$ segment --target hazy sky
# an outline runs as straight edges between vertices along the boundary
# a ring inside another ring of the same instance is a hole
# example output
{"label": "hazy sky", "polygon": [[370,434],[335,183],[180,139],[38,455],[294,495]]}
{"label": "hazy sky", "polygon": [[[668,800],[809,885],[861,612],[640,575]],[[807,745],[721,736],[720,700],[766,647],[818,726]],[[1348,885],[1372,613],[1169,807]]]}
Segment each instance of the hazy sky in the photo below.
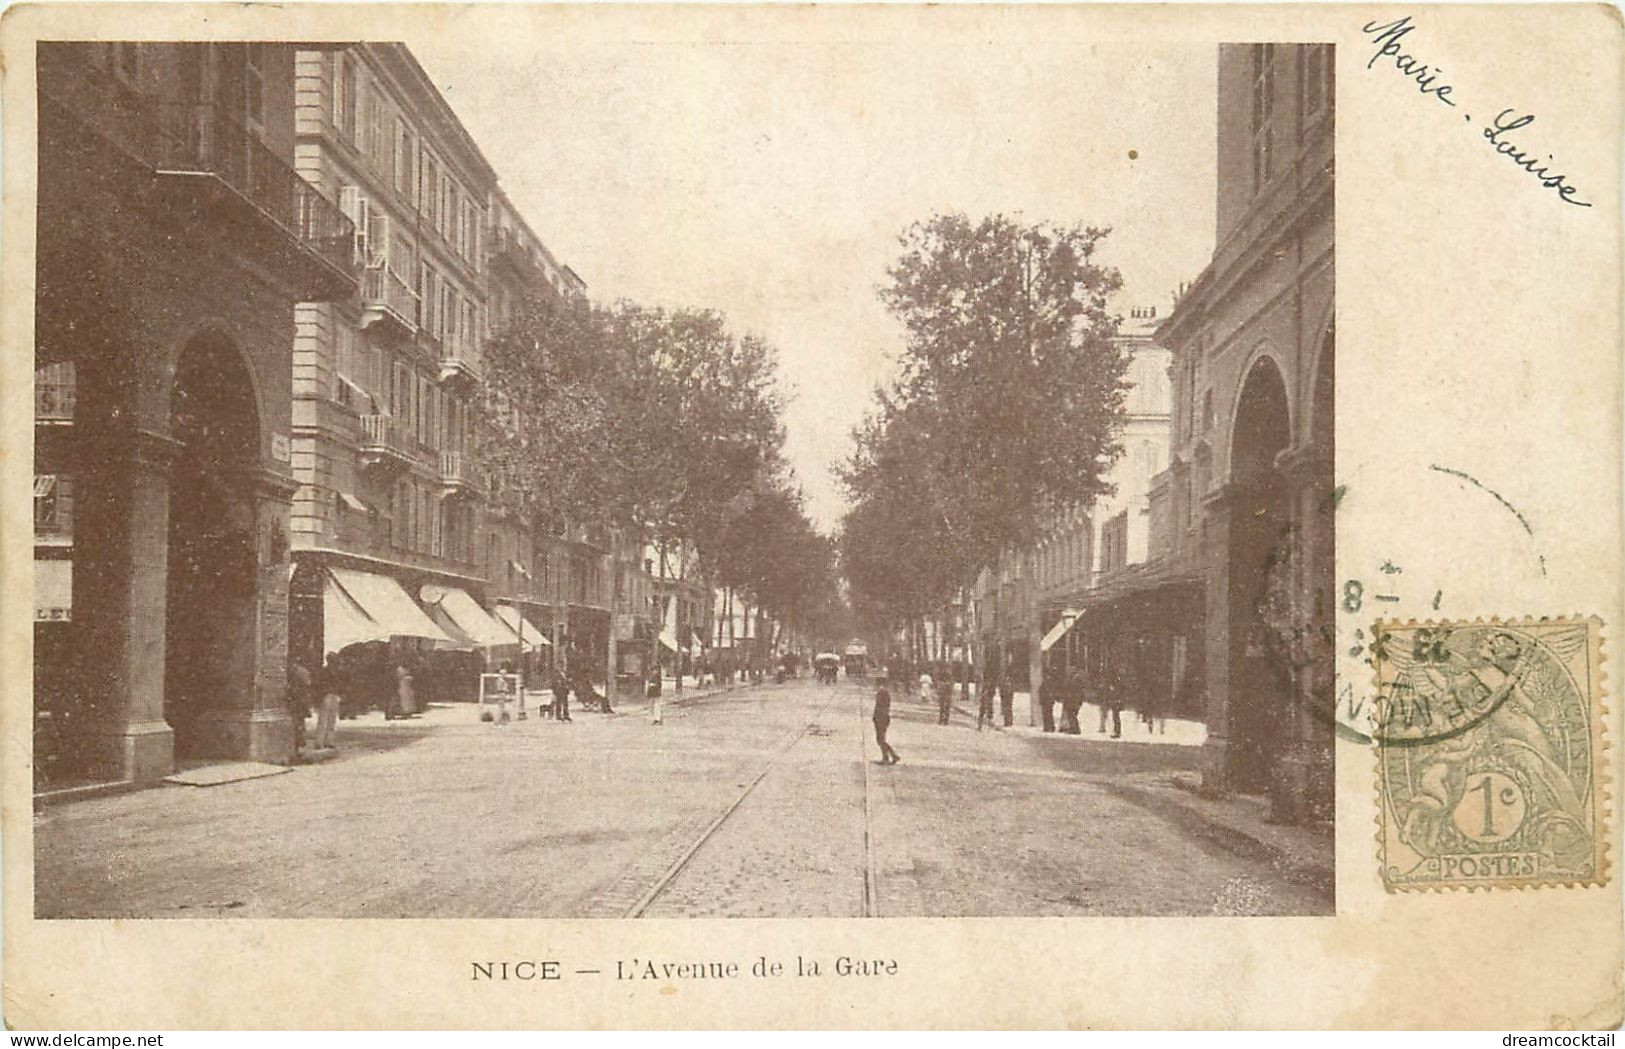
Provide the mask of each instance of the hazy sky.
{"label": "hazy sky", "polygon": [[875,383],[889,376],[901,332],[875,296],[905,226],[940,210],[1020,212],[1028,218],[1113,226],[1104,255],[1126,278],[1117,310],[1152,303],[1165,313],[1177,282],[1196,278],[1212,251],[1215,57],[1211,46],[1139,48],[1103,43],[922,46],[888,42],[701,44],[564,42],[524,35],[508,46],[449,33],[407,42],[495,167],[510,197],[558,258],[581,274],[597,301],[626,297],[650,304],[717,307],[738,330],[758,332],[779,347],[788,395],[788,449],[820,526],[835,524],[845,504],[828,466],[842,457]]}

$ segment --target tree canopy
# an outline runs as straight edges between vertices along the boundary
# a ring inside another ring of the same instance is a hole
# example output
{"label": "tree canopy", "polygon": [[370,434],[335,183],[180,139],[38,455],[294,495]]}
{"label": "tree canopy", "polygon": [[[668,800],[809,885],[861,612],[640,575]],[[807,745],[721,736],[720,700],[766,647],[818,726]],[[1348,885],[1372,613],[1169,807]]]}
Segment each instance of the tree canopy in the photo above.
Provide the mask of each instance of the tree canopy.
{"label": "tree canopy", "polygon": [[1122,286],[1118,271],[1095,261],[1107,229],[1023,222],[1000,214],[976,221],[949,213],[913,225],[900,237],[901,254],[879,294],[907,332],[895,381],[876,391],[873,410],[853,434],[854,451],[839,472],[853,505],[843,525],[842,562],[855,596],[899,614],[917,614],[946,600],[982,564],[1033,541],[1045,514],[1092,502],[1110,491],[1106,473],[1120,451],[1117,439],[1124,417],[1126,358],[1115,342],[1118,319],[1108,311],[1108,298]]}

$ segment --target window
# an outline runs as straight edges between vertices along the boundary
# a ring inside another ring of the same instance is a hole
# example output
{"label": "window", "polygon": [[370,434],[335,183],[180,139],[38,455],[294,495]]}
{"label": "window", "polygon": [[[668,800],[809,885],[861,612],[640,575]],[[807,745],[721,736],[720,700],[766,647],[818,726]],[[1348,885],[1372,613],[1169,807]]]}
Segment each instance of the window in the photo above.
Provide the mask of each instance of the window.
{"label": "window", "polygon": [[439,221],[440,170],[438,160],[431,154],[425,152],[423,158],[422,190],[420,196],[420,204],[423,210],[427,225],[435,229],[439,228]]}
{"label": "window", "polygon": [[403,120],[397,118],[395,142],[394,179],[395,188],[409,203],[416,204],[417,175],[416,168],[416,138]]}
{"label": "window", "polygon": [[1303,50],[1303,107],[1305,122],[1329,110],[1332,104],[1334,87],[1334,52],[1331,45],[1306,45]]}
{"label": "window", "polygon": [[73,532],[72,523],[72,477],[65,474],[35,474],[33,490],[35,534],[39,536],[71,540]]}
{"label": "window", "polygon": [[264,98],[264,66],[267,60],[267,45],[258,43],[244,44],[245,86],[245,109],[246,121],[252,130],[262,131],[265,123]]}
{"label": "window", "polygon": [[431,392],[433,388],[426,376],[419,374],[417,378],[416,414],[415,421],[416,439],[420,445],[429,446],[431,442],[431,424],[433,405]]}
{"label": "window", "polygon": [[460,192],[453,182],[449,189],[447,203],[447,219],[450,227],[446,232],[447,238],[453,246],[460,250],[463,212]]}
{"label": "window", "polygon": [[333,394],[334,400],[343,405],[353,409],[357,408],[353,394],[353,385],[355,365],[353,359],[354,350],[353,341],[353,332],[342,326],[336,330],[334,347]]}
{"label": "window", "polygon": [[475,202],[470,198],[464,198],[464,213],[462,227],[462,238],[458,244],[459,252],[471,262],[476,262],[477,257],[479,213]]}
{"label": "window", "polygon": [[344,51],[335,54],[334,123],[344,138],[354,144],[356,138],[357,94],[356,61]]}
{"label": "window", "polygon": [[408,425],[411,417],[411,396],[414,388],[411,377],[411,372],[404,363],[396,362],[394,369],[394,378],[392,400],[393,415],[404,425]]}
{"label": "window", "polygon": [[393,174],[391,170],[392,152],[386,133],[386,115],[383,97],[375,88],[368,92],[366,139],[364,151],[377,169],[389,181],[393,181]]}
{"label": "window", "polygon": [[1253,191],[1257,192],[1270,179],[1273,157],[1273,127],[1275,44],[1253,44],[1252,49],[1252,73],[1251,126]]}
{"label": "window", "polygon": [[420,290],[420,327],[433,337],[439,338],[440,277],[426,261],[422,267],[422,280]]}

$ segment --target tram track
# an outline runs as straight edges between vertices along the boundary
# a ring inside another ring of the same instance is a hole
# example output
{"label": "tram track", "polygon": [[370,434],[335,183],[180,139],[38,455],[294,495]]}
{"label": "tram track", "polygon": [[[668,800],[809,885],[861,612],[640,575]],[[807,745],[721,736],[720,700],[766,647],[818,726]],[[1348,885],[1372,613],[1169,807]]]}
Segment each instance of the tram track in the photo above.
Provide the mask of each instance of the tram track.
{"label": "tram track", "polygon": [[[743,788],[717,816],[711,819],[621,916],[629,919],[643,917],[661,900],[724,826],[737,814],[760,785],[776,770],[781,769],[792,751],[810,735],[816,735],[823,719],[843,697],[836,695],[826,700],[806,723],[789,735],[788,739],[777,748],[768,762]],[[860,689],[855,696],[859,718],[860,764],[862,768],[862,876],[862,911],[864,917],[875,916],[877,898],[870,816],[870,775],[866,737],[862,731],[862,693]]]}

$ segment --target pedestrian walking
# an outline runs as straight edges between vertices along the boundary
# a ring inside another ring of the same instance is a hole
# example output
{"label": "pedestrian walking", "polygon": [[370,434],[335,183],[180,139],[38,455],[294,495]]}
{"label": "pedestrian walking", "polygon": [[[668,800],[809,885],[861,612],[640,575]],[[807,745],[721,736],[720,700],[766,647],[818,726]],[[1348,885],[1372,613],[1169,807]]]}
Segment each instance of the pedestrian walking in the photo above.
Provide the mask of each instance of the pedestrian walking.
{"label": "pedestrian walking", "polygon": [[938,724],[947,726],[950,722],[953,684],[944,668],[935,683],[936,695],[938,707]]}
{"label": "pedestrian walking", "polygon": [[321,697],[316,729],[312,745],[312,750],[332,750],[335,746],[336,723],[342,703],[342,677],[335,656],[329,655],[314,681],[315,690]]}
{"label": "pedestrian walking", "polygon": [[1055,732],[1055,707],[1057,700],[1057,689],[1053,674],[1046,673],[1042,677],[1038,691],[1042,721],[1042,730],[1047,733]]}
{"label": "pedestrian walking", "polygon": [[1082,676],[1074,672],[1062,672],[1060,679],[1063,717],[1061,724],[1061,731],[1067,734],[1077,735],[1081,733],[1078,717],[1083,701]]}
{"label": "pedestrian walking", "polygon": [[1011,727],[1013,723],[1013,683],[1008,671],[999,676],[998,690],[1000,702],[1002,722],[1005,727]]}
{"label": "pedestrian walking", "polygon": [[386,720],[406,719],[416,711],[414,679],[404,660],[396,664],[395,671],[396,685],[389,705],[385,707],[384,715]]}
{"label": "pedestrian walking", "polygon": [[984,722],[991,728],[995,727],[993,702],[994,696],[993,682],[989,681],[984,672],[984,679],[977,684],[978,713],[977,730],[981,732]]}
{"label": "pedestrian walking", "polygon": [[874,701],[872,717],[876,741],[881,753],[881,764],[894,764],[900,762],[900,756],[886,739],[890,721],[891,694],[887,687],[888,679],[885,675],[879,681]]}
{"label": "pedestrian walking", "polygon": [[1105,723],[1109,716],[1111,726],[1111,738],[1118,739],[1122,736],[1121,713],[1126,701],[1125,693],[1128,686],[1120,660],[1111,660],[1107,665],[1103,692],[1102,723],[1102,732],[1105,732]]}
{"label": "pedestrian walking", "polygon": [[555,666],[552,671],[550,683],[552,694],[554,698],[553,713],[555,720],[565,722],[572,721],[569,709],[569,685],[565,675]]}
{"label": "pedestrian walking", "polygon": [[306,721],[312,710],[313,675],[302,661],[294,664],[289,676],[287,695],[287,703],[294,730],[294,758],[297,759],[306,742]]}

